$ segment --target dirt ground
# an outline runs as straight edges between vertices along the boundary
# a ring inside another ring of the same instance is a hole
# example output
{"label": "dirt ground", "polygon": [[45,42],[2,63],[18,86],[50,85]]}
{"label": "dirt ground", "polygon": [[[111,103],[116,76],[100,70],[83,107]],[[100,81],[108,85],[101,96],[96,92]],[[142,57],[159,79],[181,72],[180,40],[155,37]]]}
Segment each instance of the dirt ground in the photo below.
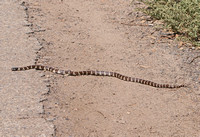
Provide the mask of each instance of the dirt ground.
{"label": "dirt ground", "polygon": [[160,89],[135,83],[126,82],[115,78],[105,77],[86,76],[74,77],[60,76],[46,71],[43,77],[46,81],[49,90],[43,103],[45,112],[43,116],[46,120],[52,122],[55,126],[55,136],[61,137],[68,136],[73,136],[128,137],[200,137],[200,82],[200,64],[199,51],[194,51],[187,47],[181,47],[173,40],[161,38],[162,31],[156,31],[152,26],[152,21],[147,21],[148,17],[134,10],[141,3],[122,0],[66,0],[54,1],[50,0],[46,1],[35,0],[33,1],[25,0],[26,12],[29,18],[30,26],[33,32],[29,33],[29,37],[36,37],[42,47],[37,53],[37,64],[52,66],[67,70],[101,70],[114,71],[126,75],[154,81],[158,83],[179,84],[187,84],[188,88],[172,89]]}

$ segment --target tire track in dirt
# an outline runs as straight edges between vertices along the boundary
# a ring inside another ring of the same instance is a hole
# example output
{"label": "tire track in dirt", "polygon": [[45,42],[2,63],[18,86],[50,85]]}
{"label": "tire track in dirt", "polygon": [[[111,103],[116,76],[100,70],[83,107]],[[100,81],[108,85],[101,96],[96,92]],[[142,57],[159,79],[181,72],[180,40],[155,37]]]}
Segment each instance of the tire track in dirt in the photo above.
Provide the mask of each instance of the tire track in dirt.
{"label": "tire track in dirt", "polygon": [[32,30],[45,29],[45,32],[38,32],[34,33],[34,37],[36,37],[43,47],[38,54],[38,63],[63,69],[80,70],[102,70],[115,71],[123,74],[154,81],[159,83],[180,84],[184,83],[191,84],[193,87],[170,90],[172,89],[158,89],[143,85],[121,81],[117,79],[105,77],[79,76],[81,77],[63,77],[47,72],[45,77],[49,78],[50,87],[50,91],[47,95],[48,100],[44,102],[45,109],[45,113],[44,117],[55,124],[56,128],[56,136],[153,136],[174,136],[178,135],[183,136],[198,136],[199,132],[198,126],[199,112],[198,104],[199,100],[197,84],[192,84],[192,80],[182,62],[184,58],[183,53],[174,46],[175,42],[168,40],[166,42],[160,41],[159,32],[155,32],[151,26],[139,26],[125,25],[132,21],[139,22],[137,17],[141,17],[141,13],[132,12],[135,6],[126,1],[121,0],[117,1],[105,0],[100,1],[82,0],[76,1],[71,0],[55,2],[51,1],[40,2],[42,1],[27,2],[28,11],[30,16],[29,21],[33,23]]}

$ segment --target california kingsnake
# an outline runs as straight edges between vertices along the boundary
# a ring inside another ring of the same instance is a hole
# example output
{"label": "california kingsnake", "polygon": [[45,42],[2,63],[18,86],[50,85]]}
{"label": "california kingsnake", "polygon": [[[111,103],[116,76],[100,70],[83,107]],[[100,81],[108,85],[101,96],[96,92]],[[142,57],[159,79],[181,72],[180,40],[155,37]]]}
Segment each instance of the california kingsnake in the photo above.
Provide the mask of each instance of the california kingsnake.
{"label": "california kingsnake", "polygon": [[20,71],[32,69],[48,71],[58,74],[64,75],[66,74],[70,76],[74,76],[87,75],[104,76],[116,77],[117,78],[126,81],[139,83],[151,86],[158,88],[174,88],[187,87],[184,85],[174,85],[164,84],[160,84],[150,81],[137,78],[125,76],[121,74],[115,72],[101,71],[95,71],[91,70],[85,71],[81,71],[61,70],[56,68],[40,65],[29,65],[31,66],[21,67],[14,67],[10,70],[15,71]]}

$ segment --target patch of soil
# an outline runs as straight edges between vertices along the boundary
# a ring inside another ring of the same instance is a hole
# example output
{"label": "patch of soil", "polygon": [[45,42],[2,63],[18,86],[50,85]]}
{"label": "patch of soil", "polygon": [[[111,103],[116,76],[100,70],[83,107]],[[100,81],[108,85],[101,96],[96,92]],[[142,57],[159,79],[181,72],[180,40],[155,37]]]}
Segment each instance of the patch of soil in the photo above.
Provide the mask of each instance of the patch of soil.
{"label": "patch of soil", "polygon": [[29,37],[36,37],[43,47],[37,53],[37,64],[41,64],[56,67],[67,70],[101,70],[114,71],[126,75],[154,81],[158,83],[179,84],[187,84],[188,88],[172,89],[160,89],[135,83],[126,82],[115,78],[105,77],[86,76],[74,77],[62,76],[46,72],[45,75],[50,88],[49,92],[46,96],[47,100],[43,102],[45,111],[43,116],[46,120],[54,122],[55,127],[55,136],[122,136],[132,137],[145,136],[153,137],[160,136],[199,136],[200,131],[199,127],[200,123],[200,105],[199,107],[200,93],[199,88],[200,58],[192,59],[199,55],[199,51],[194,51],[190,49],[184,48],[180,50],[175,41],[167,39],[161,39],[160,32],[154,30],[150,21],[142,21],[141,18],[149,18],[142,14],[134,11],[135,5],[128,1],[120,0],[116,1],[110,0],[94,0],[42,1],[36,0],[33,2],[28,1],[25,3],[29,17],[30,26],[34,32]]}

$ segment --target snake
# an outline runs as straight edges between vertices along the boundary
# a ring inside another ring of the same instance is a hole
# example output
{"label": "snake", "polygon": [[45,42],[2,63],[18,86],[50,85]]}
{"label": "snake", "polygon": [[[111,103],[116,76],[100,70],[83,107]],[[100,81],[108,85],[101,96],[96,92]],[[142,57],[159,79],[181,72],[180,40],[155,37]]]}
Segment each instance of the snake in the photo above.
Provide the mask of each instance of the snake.
{"label": "snake", "polygon": [[79,71],[63,70],[56,68],[47,66],[39,65],[28,65],[30,66],[22,67],[12,67],[11,70],[14,71],[23,71],[33,69],[39,70],[48,71],[58,74],[72,76],[90,75],[99,76],[105,76],[118,78],[118,79],[130,82],[134,82],[147,85],[158,88],[176,88],[187,87],[184,84],[180,85],[161,84],[156,83],[151,81],[138,78],[126,76],[116,72],[104,71],[93,71],[95,70]]}

